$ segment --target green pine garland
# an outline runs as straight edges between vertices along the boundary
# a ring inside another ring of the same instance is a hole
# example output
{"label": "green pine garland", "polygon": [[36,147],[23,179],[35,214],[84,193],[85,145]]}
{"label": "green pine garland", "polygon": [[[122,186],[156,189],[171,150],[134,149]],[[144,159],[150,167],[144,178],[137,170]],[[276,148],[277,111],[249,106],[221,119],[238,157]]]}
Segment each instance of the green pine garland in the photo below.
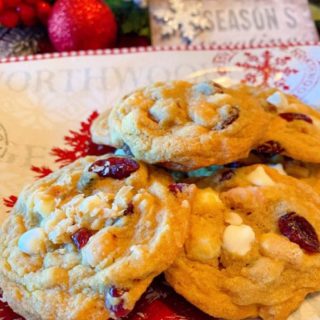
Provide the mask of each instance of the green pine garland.
{"label": "green pine garland", "polygon": [[117,18],[118,24],[120,27],[120,32],[123,34],[130,34],[134,33],[140,36],[145,36],[150,37],[149,19],[148,10],[147,8],[141,8],[132,1],[116,0],[104,0],[109,6],[112,10]]}

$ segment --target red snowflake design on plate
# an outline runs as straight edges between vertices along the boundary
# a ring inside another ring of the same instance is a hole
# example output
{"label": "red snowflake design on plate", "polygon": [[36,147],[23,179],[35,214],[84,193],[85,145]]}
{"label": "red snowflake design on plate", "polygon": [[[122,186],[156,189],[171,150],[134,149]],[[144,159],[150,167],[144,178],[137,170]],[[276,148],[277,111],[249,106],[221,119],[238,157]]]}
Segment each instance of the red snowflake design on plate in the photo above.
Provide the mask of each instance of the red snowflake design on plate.
{"label": "red snowflake design on plate", "polygon": [[45,166],[37,167],[39,166],[31,166],[31,170],[36,173],[37,173],[37,178],[41,178],[45,177],[54,171],[51,170],[51,169]]}
{"label": "red snowflake design on plate", "polygon": [[265,50],[261,55],[257,55],[250,52],[245,52],[244,55],[247,61],[243,62],[237,62],[236,66],[244,69],[245,76],[242,80],[243,83],[258,85],[269,86],[272,84],[284,90],[289,90],[290,88],[286,82],[285,77],[298,73],[297,69],[292,68],[288,65],[292,58],[286,55],[282,57],[275,57],[273,53],[269,50]]}
{"label": "red snowflake design on plate", "polygon": [[12,195],[8,196],[10,197],[4,198],[3,197],[3,202],[6,207],[10,208],[14,207],[15,203],[16,203],[18,198],[16,197],[18,196]]}
{"label": "red snowflake design on plate", "polygon": [[87,121],[81,122],[81,126],[79,131],[70,130],[69,135],[64,138],[67,148],[61,148],[57,147],[53,148],[51,154],[56,158],[55,161],[60,162],[62,166],[69,164],[82,157],[89,155],[100,155],[114,152],[116,149],[110,146],[105,146],[96,144],[92,141],[91,136],[90,128],[93,122],[99,115],[97,111],[95,111],[88,117]]}

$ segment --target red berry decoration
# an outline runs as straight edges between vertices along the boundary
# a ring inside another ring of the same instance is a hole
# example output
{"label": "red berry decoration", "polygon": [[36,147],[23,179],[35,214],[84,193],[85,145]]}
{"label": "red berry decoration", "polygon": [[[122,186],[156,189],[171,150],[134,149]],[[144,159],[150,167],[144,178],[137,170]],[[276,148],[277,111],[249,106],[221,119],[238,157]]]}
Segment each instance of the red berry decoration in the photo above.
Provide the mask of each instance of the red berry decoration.
{"label": "red berry decoration", "polygon": [[120,180],[126,178],[139,169],[139,164],[135,160],[128,158],[114,157],[110,157],[110,158],[98,160],[93,163],[89,168],[89,171],[97,174],[101,177],[106,178],[104,177],[109,177]]}
{"label": "red berry decoration", "polygon": [[299,215],[294,212],[290,212],[280,217],[278,221],[279,231],[291,241],[299,245],[301,248],[310,253],[315,253],[319,252],[319,242],[317,234],[315,230],[311,224],[303,217]]}
{"label": "red berry decoration", "polygon": [[48,0],[0,0],[0,25],[4,27],[10,28],[14,28],[20,25],[30,27],[40,23],[46,24],[46,23],[51,12],[51,6]]}
{"label": "red berry decoration", "polygon": [[21,0],[4,0],[5,4],[6,7],[11,8],[15,8],[23,1]]}
{"label": "red berry decoration", "polygon": [[85,246],[93,234],[93,232],[85,228],[81,228],[72,235],[71,238],[72,240],[79,250]]}
{"label": "red berry decoration", "polygon": [[51,8],[50,4],[44,1],[38,1],[36,5],[36,8],[38,16],[41,22],[45,25],[47,25],[49,17],[51,12]]}
{"label": "red berry decoration", "polygon": [[117,32],[117,27],[116,20],[110,8],[101,0],[57,0],[54,5],[48,23],[48,30],[51,41],[57,51],[65,51],[107,48],[112,47],[115,43]]}
{"label": "red berry decoration", "polygon": [[19,15],[22,22],[25,26],[32,26],[36,24],[37,20],[36,12],[34,8],[32,6],[25,4],[21,3],[23,4],[18,5],[16,10]]}
{"label": "red berry decoration", "polygon": [[0,0],[0,14],[5,8],[4,0]]}
{"label": "red berry decoration", "polygon": [[308,123],[313,124],[313,122],[312,118],[307,115],[299,113],[293,113],[287,112],[289,113],[280,113],[279,116],[288,122],[291,122],[295,120],[299,120],[304,121]]}
{"label": "red berry decoration", "polygon": [[17,26],[19,22],[19,16],[16,12],[12,10],[7,10],[9,11],[4,11],[0,16],[0,24],[5,27],[8,28],[13,28]]}

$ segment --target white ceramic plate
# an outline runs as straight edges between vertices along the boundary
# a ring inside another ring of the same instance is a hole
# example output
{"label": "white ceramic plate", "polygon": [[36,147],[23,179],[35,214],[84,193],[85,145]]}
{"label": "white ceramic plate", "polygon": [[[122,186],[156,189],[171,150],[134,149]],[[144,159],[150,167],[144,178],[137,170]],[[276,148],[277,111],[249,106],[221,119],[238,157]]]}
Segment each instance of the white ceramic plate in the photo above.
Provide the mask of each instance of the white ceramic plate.
{"label": "white ceramic plate", "polygon": [[[66,135],[72,137],[68,130],[77,130],[82,137],[89,138],[87,127],[90,121],[80,126],[80,121],[86,121],[90,116],[111,106],[114,101],[137,87],[146,85],[154,81],[176,79],[213,79],[241,81],[256,85],[264,84],[278,87],[283,90],[293,93],[314,107],[320,108],[320,46],[310,45],[281,48],[198,48],[152,48],[109,50],[62,54],[53,54],[23,58],[5,59],[0,65],[0,210],[3,217],[8,210],[3,204],[2,198],[6,198],[7,205],[15,199],[10,195],[17,195],[24,184],[35,179],[35,176],[62,165],[57,160],[67,162],[80,155],[85,155],[86,147],[73,148],[63,140]],[[292,320],[310,320],[320,319],[320,297],[315,296],[308,299],[295,314],[291,316]],[[148,316],[144,318],[137,317],[132,319],[162,319],[199,319],[203,320],[203,316],[190,316],[173,312],[166,317]],[[17,319],[5,306],[0,303],[0,319],[7,320]],[[152,301],[162,295],[151,293]],[[52,147],[61,148],[52,155]],[[74,136],[75,142],[82,140]],[[35,166],[34,171],[30,170],[31,166]]]}

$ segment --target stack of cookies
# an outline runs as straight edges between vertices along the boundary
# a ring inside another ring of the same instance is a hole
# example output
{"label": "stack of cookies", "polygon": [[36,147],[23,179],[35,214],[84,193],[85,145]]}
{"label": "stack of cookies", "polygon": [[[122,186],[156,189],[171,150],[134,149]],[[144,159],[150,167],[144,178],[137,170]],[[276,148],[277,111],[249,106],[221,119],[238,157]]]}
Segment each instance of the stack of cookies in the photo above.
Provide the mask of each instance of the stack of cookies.
{"label": "stack of cookies", "polygon": [[241,85],[225,88],[213,82],[190,83],[183,80],[166,83],[157,83],[129,94],[96,120],[91,129],[94,142],[118,148],[115,154],[83,158],[26,187],[22,192],[9,218],[4,222],[0,236],[0,284],[5,298],[14,310],[29,320],[94,320],[117,319],[127,316],[155,277],[164,272],[167,282],[180,294],[199,309],[214,317],[234,320],[259,317],[269,320],[284,320],[296,309],[309,293],[320,291],[320,170],[320,114],[294,97],[286,95],[274,89],[256,88]]}

